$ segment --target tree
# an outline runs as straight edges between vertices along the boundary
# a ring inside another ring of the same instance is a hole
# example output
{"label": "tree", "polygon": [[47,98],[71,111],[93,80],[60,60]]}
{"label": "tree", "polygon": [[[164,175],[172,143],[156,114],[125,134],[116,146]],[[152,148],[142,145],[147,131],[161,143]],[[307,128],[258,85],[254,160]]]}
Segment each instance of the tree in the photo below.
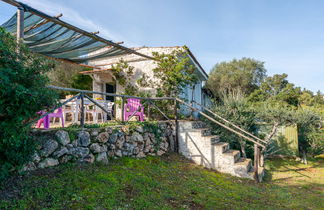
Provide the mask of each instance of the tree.
{"label": "tree", "polygon": [[[243,95],[234,93],[235,94],[231,94],[223,95],[222,99],[213,109],[214,112],[243,129],[255,135],[257,134],[258,129],[257,118],[255,117],[257,114],[256,110],[252,108],[246,99]],[[232,148],[236,148],[241,150],[243,157],[252,156],[252,151],[253,145],[241,137],[224,128],[214,124],[210,124],[213,126],[213,131],[216,131],[216,134],[220,135],[223,141],[229,142]]]}
{"label": "tree", "polygon": [[299,152],[301,156],[302,154],[303,160],[306,164],[306,153],[310,154],[314,156],[323,153],[324,149],[324,132],[321,128],[322,124],[321,118],[324,118],[320,114],[315,111],[308,108],[306,109],[299,109],[296,113],[296,121],[298,130]]}
{"label": "tree", "polygon": [[261,83],[260,88],[251,93],[249,97],[249,101],[256,103],[263,102],[267,101],[267,103],[276,103],[274,104],[281,103],[286,104],[297,107],[299,104],[299,99],[301,92],[299,87],[294,87],[294,84],[288,82],[287,77],[289,76],[286,74],[277,74],[271,77],[267,77],[264,82]]}
{"label": "tree", "polygon": [[56,95],[54,91],[45,87],[49,80],[44,74],[53,68],[53,63],[41,57],[30,52],[23,44],[19,43],[19,53],[17,53],[17,48],[16,39],[0,28],[0,130],[0,181],[6,177],[10,172],[18,168],[28,161],[34,150],[35,143],[32,138],[28,135],[31,126],[30,122],[36,118],[38,111],[49,108],[56,104]]}
{"label": "tree", "polygon": [[176,97],[180,95],[186,87],[194,85],[196,83],[197,79],[196,75],[194,74],[195,68],[194,66],[190,64],[190,59],[187,55],[187,48],[183,46],[183,48],[175,50],[168,54],[163,53],[153,52],[153,56],[156,61],[156,66],[153,70],[154,76],[158,80],[152,82],[152,87],[157,88],[157,96],[161,96]]}
{"label": "tree", "polygon": [[[46,73],[50,81],[50,84],[55,86],[66,87],[70,87],[78,89],[91,90],[92,88],[92,80],[90,76],[81,74],[78,72],[89,70],[89,68],[83,67],[80,66],[72,63],[68,63],[63,61],[53,61],[55,65],[54,66],[53,70],[50,71]],[[67,92],[60,92],[63,96],[67,94],[74,94],[74,91],[73,93]]]}
{"label": "tree", "polygon": [[240,92],[244,94],[242,95],[247,95],[256,90],[264,79],[266,75],[266,70],[264,66],[264,62],[261,62],[254,59],[248,58],[243,58],[239,60],[234,59],[229,62],[223,62],[216,64],[209,74],[209,78],[207,82],[207,86],[217,98],[221,98],[222,94],[227,94],[233,92]]}

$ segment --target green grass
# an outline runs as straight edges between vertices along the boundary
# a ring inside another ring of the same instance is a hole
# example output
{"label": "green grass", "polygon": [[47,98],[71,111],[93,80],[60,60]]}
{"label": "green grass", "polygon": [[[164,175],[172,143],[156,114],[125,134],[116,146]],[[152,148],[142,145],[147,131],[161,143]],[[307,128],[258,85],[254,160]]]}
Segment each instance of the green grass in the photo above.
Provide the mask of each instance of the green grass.
{"label": "green grass", "polygon": [[267,162],[267,167],[272,170],[267,175],[265,183],[258,184],[253,181],[237,178],[204,169],[191,163],[180,156],[175,154],[169,154],[163,157],[151,157],[139,160],[128,158],[113,160],[107,165],[82,165],[72,164],[33,172],[33,174],[9,180],[3,187],[3,191],[0,191],[0,208],[17,209],[114,209],[285,209],[323,209],[324,205],[323,183],[324,171],[324,159],[319,158],[312,160],[308,166],[303,165],[291,160],[273,160]]}

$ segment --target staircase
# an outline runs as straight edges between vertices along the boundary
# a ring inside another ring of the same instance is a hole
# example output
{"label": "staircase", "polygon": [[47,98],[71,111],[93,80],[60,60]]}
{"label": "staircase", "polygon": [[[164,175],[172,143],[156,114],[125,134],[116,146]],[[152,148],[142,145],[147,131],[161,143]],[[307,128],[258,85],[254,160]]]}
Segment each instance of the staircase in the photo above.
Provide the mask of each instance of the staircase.
{"label": "staircase", "polygon": [[[250,159],[241,157],[240,151],[230,149],[229,144],[225,142],[221,142],[219,136],[212,135],[210,130],[206,124],[200,121],[178,121],[178,128],[179,152],[187,158],[190,159],[196,163],[210,169],[214,169],[220,172],[227,173],[239,177],[251,179],[254,179],[255,175],[254,167],[252,165],[252,160]],[[264,167],[258,167],[258,181],[261,181],[264,174]]]}

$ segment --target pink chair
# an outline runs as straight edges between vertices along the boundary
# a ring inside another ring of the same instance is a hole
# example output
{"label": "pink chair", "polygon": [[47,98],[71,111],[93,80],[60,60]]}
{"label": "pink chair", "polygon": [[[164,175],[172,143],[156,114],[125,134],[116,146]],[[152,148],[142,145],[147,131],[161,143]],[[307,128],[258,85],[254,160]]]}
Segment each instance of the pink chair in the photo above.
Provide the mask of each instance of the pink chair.
{"label": "pink chair", "polygon": [[[57,112],[51,113],[44,117],[39,120],[38,120],[37,124],[37,128],[40,128],[41,124],[43,124],[45,129],[49,129],[50,127],[50,120],[52,117],[55,118],[59,118],[62,124],[62,127],[64,127],[64,119],[63,114],[62,107],[61,107],[57,109]],[[44,114],[44,112],[39,112],[42,114]]]}
{"label": "pink chair", "polygon": [[137,116],[139,117],[139,121],[144,121],[144,107],[141,105],[140,100],[141,99],[130,98],[128,99],[127,100],[127,104],[125,104],[124,114],[124,118],[127,122],[128,121],[130,116]]}

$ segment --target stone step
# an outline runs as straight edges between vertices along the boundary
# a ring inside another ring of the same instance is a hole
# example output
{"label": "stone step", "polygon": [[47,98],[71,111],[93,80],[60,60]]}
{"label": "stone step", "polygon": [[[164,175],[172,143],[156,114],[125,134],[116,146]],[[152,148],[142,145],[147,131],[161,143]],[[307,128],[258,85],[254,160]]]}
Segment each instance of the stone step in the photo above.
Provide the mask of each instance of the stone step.
{"label": "stone step", "polygon": [[[195,129],[188,129],[184,131],[188,133],[192,132],[196,132],[200,133],[202,137],[211,136],[212,136],[211,129],[207,128],[199,128]],[[182,130],[180,130],[180,132],[185,132]]]}
{"label": "stone step", "polygon": [[227,164],[234,165],[240,158],[240,151],[236,150],[228,150],[223,153],[224,159],[224,163]]}
{"label": "stone step", "polygon": [[215,146],[215,152],[219,154],[223,154],[225,152],[229,149],[229,143],[223,142],[219,142],[212,145]]}
{"label": "stone step", "polygon": [[234,170],[238,169],[242,169],[246,172],[245,173],[251,172],[250,171],[252,167],[252,160],[248,158],[241,158],[243,157],[239,158],[237,162],[234,165]]}
{"label": "stone step", "polygon": [[205,122],[199,121],[193,121],[192,124],[192,128],[195,129],[204,128],[208,128],[208,126]]}
{"label": "stone step", "polygon": [[205,136],[207,137],[211,138],[210,139],[211,144],[213,145],[219,142],[220,142],[220,137],[217,135],[213,135],[211,136]]}
{"label": "stone step", "polygon": [[202,130],[201,131],[202,136],[211,136],[212,134],[211,129],[207,128],[202,128],[198,130]]}

